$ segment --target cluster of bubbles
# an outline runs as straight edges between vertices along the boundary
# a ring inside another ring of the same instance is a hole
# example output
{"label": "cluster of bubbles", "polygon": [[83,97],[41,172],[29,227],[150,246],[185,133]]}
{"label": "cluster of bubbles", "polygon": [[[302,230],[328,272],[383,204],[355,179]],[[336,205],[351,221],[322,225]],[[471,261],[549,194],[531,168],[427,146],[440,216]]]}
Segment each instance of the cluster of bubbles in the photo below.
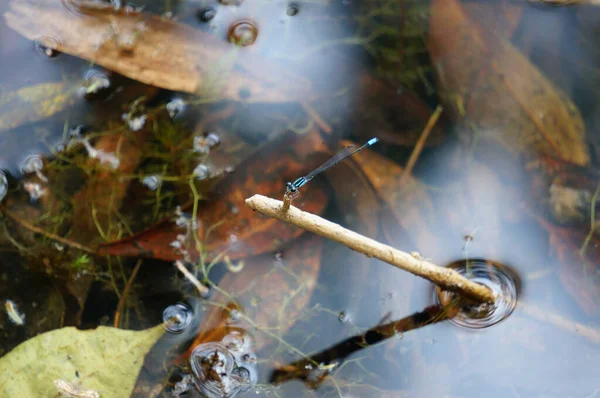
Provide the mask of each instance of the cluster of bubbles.
{"label": "cluster of bubbles", "polygon": [[166,308],[163,313],[163,323],[166,330],[172,333],[181,333],[191,325],[193,317],[193,312],[190,307],[186,305],[181,303],[177,303]]}
{"label": "cluster of bubbles", "polygon": [[156,191],[160,186],[162,182],[162,181],[159,175],[155,174],[151,175],[149,175],[144,177],[142,180],[142,184],[147,188],[153,191]]}
{"label": "cluster of bubbles", "polygon": [[252,340],[247,334],[234,330],[223,338],[220,342],[211,342],[198,345],[191,354],[190,362],[196,387],[205,397],[214,398],[220,397],[231,398],[253,387],[257,380],[256,358]]}

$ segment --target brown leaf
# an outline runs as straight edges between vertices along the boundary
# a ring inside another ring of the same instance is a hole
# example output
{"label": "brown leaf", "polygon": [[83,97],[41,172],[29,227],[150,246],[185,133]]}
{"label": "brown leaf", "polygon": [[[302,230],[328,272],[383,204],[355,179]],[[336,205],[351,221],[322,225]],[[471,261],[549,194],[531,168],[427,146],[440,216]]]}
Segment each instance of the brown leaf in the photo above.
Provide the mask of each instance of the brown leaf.
{"label": "brown leaf", "polygon": [[[391,244],[401,249],[411,251],[421,251],[424,256],[431,257],[435,250],[441,246],[437,238],[428,227],[427,223],[433,221],[433,206],[423,186],[411,176],[405,177],[404,183],[402,181],[403,168],[394,162],[370,150],[364,150],[352,156],[352,161],[357,164],[370,182],[379,196],[387,205],[394,216],[394,220],[388,219],[384,220],[383,227],[386,232],[386,237]],[[394,228],[395,224],[399,224],[412,237],[411,242],[406,241],[406,236],[399,235]]]}
{"label": "brown leaf", "polygon": [[597,237],[592,237],[582,252],[587,235],[574,228],[559,227],[536,215],[537,222],[549,233],[549,243],[559,263],[558,276],[565,289],[575,300],[587,315],[594,315],[600,312],[600,280],[597,267],[600,262],[600,243]]}
{"label": "brown leaf", "polygon": [[[369,127],[365,131],[376,131],[379,138],[388,144],[412,146],[416,143],[432,113],[429,107],[414,93],[405,89],[399,90],[391,85],[387,85],[382,81],[375,78],[367,72],[360,74],[359,83],[355,96],[358,100],[357,109],[353,112],[355,124]],[[432,131],[425,146],[433,146],[439,144],[444,139],[444,130],[438,125]]]}
{"label": "brown leaf", "polygon": [[[216,189],[217,195],[214,200],[201,202],[198,208],[198,237],[206,246],[208,258],[212,259],[221,254],[226,254],[233,259],[242,258],[276,250],[287,242],[302,234],[303,230],[289,224],[258,215],[245,205],[245,199],[257,193],[277,198],[285,192],[285,183],[306,174],[323,162],[327,157],[317,132],[309,134],[291,139],[282,138],[272,142],[241,165],[234,174],[223,180]],[[170,245],[180,234],[185,233],[185,228],[180,228],[170,219],[165,219],[149,229],[127,239],[100,246],[98,250],[98,255],[139,256],[170,261],[181,258],[181,254]],[[311,181],[310,186],[302,191],[301,196],[294,201],[294,205],[314,214],[321,214],[327,205],[328,199],[317,181]],[[193,244],[189,249],[193,257],[198,255]],[[209,237],[204,236],[210,228]],[[184,209],[191,210],[191,204]]]}
{"label": "brown leaf", "polygon": [[499,143],[511,152],[524,153],[532,157],[547,155],[564,159],[579,165],[587,165],[589,161],[588,149],[585,142],[583,121],[575,105],[517,50],[508,42],[487,31],[470,19],[456,0],[433,0],[430,19],[429,47],[436,69],[439,86],[444,90],[443,100],[447,108],[454,111],[454,117],[472,129],[478,140],[491,140]]}
{"label": "brown leaf", "polygon": [[142,158],[142,144],[148,134],[142,131],[135,134],[122,133],[103,136],[94,144],[94,148],[107,154],[114,154],[119,160],[118,169],[113,169],[107,165],[98,165],[98,159],[90,159],[88,162],[91,168],[97,166],[101,169],[92,176],[81,190],[74,194],[72,199],[73,211],[72,238],[78,242],[87,245],[99,238],[98,226],[102,229],[107,238],[116,238],[117,231],[110,228],[111,224],[116,224],[115,212],[119,211],[131,180],[120,177],[134,172]]}
{"label": "brown leaf", "polygon": [[[213,98],[259,102],[285,102],[305,98],[310,90],[309,82],[269,63],[252,56],[240,49],[211,35],[174,21],[145,13],[115,11],[110,7],[92,6],[98,2],[80,2],[93,4],[77,6],[78,1],[54,2],[32,0],[28,1],[12,1],[8,10],[4,15],[7,24],[22,35],[58,50],[90,61],[135,80],[151,85],[175,91],[201,94]],[[63,3],[68,3],[74,10],[70,10]]]}
{"label": "brown leaf", "polygon": [[[294,323],[308,303],[317,282],[321,260],[322,238],[311,234],[302,237],[283,249],[279,258],[270,253],[249,259],[240,272],[226,274],[219,284],[219,288],[210,299],[211,303],[216,304],[203,319],[199,327],[200,333],[195,339],[190,350],[199,344],[214,341],[219,341],[233,328],[243,328],[246,332],[253,331],[257,328],[279,336],[283,335]],[[258,350],[272,339],[266,334],[258,332],[255,336],[255,349]],[[239,322],[230,322],[229,311],[224,308],[241,310],[244,315]],[[221,294],[222,291],[228,292],[232,296]]]}

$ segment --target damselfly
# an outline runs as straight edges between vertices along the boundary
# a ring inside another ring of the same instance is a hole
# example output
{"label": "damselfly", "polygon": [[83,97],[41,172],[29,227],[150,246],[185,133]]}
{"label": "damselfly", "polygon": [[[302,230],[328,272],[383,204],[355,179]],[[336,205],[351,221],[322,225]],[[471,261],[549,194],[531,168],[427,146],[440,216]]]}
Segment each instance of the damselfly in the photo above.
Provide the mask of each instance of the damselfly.
{"label": "damselfly", "polygon": [[298,189],[307,183],[320,173],[330,168],[357,152],[378,142],[378,138],[375,137],[366,142],[365,144],[358,148],[353,145],[348,146],[334,156],[322,165],[305,176],[298,178],[293,182],[289,182],[286,184],[287,190],[285,194],[295,198],[298,194]]}

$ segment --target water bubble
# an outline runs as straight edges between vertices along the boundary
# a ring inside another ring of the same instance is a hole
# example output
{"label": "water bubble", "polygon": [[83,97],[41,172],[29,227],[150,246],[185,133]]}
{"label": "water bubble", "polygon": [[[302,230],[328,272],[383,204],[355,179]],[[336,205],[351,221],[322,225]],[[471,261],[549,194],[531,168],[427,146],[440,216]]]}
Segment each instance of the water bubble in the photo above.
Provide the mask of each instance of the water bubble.
{"label": "water bubble", "polygon": [[197,17],[198,15],[198,19],[202,22],[208,22],[212,20],[216,15],[216,10],[210,7],[199,11]]}
{"label": "water bubble", "polygon": [[21,171],[26,174],[35,173],[43,169],[43,162],[42,157],[38,154],[34,154],[26,157],[21,164]]}
{"label": "water bubble", "polygon": [[190,356],[190,362],[196,385],[198,389],[201,393],[210,398],[223,397],[233,397],[245,389],[235,378],[232,378],[232,372],[235,368],[235,359],[231,352],[220,343],[209,342],[197,346],[192,352]]}
{"label": "water bubble", "polygon": [[30,174],[35,173],[38,178],[44,182],[46,182],[49,180],[42,174],[43,166],[43,160],[40,154],[34,154],[26,157],[22,163],[20,167],[22,172],[26,174]]}
{"label": "water bubble", "polygon": [[298,5],[294,4],[290,4],[287,8],[286,13],[289,16],[294,16],[298,14],[299,13],[299,9]]}
{"label": "water bubble", "polygon": [[111,87],[111,82],[108,76],[103,72],[99,70],[95,69],[91,69],[86,72],[83,85],[80,89],[81,95],[85,97],[90,97],[101,93],[107,89]]}
{"label": "water bubble", "polygon": [[[511,314],[515,308],[520,290],[520,279],[515,271],[503,264],[482,259],[471,259],[455,262],[448,266],[472,281],[486,286],[493,291],[496,298],[495,303],[473,303],[469,302],[462,305],[458,314],[449,320],[460,326],[476,329],[488,327],[500,322]],[[437,303],[448,305],[459,297],[455,293],[442,290],[438,288],[434,297]]]}
{"label": "water bubble", "polygon": [[229,30],[228,35],[228,41],[238,46],[244,47],[252,44],[256,41],[258,34],[258,30],[255,24],[251,22],[247,21],[241,21],[232,25]]}
{"label": "water bubble", "polygon": [[205,139],[210,149],[219,145],[221,140],[220,141],[220,137],[215,133],[213,132],[209,132]]}
{"label": "water bubble", "polygon": [[168,113],[171,118],[175,118],[177,116],[182,113],[185,108],[185,103],[182,99],[178,98],[174,98],[176,99],[173,99],[167,103],[166,108]]}
{"label": "water bubble", "polygon": [[45,57],[50,58],[54,58],[61,53],[57,50],[61,44],[56,38],[48,36],[44,36],[34,41],[35,49],[36,47],[37,52]]}
{"label": "water bubble", "polygon": [[151,175],[143,178],[142,182],[144,186],[153,191],[155,191],[160,186],[161,182],[160,176],[158,175]]}
{"label": "water bubble", "polygon": [[8,191],[8,181],[6,176],[4,172],[0,170],[0,201],[5,197]]}
{"label": "water bubble", "polygon": [[142,115],[135,117],[131,117],[131,115],[127,114],[122,114],[122,119],[127,122],[128,126],[131,131],[137,131],[141,130],[144,126],[146,122],[147,118],[147,115]]}
{"label": "water bubble", "polygon": [[207,179],[210,175],[210,171],[208,167],[207,166],[203,164],[199,164],[193,171],[193,175],[199,180],[203,180]]}
{"label": "water bubble", "polygon": [[193,317],[193,313],[191,309],[184,304],[178,303],[179,304],[172,305],[166,308],[163,313],[163,321],[165,329],[170,332],[175,333],[180,333],[190,326]]}
{"label": "water bubble", "polygon": [[340,322],[345,324],[346,323],[350,322],[351,318],[349,314],[344,311],[340,311],[338,315],[338,319]]}

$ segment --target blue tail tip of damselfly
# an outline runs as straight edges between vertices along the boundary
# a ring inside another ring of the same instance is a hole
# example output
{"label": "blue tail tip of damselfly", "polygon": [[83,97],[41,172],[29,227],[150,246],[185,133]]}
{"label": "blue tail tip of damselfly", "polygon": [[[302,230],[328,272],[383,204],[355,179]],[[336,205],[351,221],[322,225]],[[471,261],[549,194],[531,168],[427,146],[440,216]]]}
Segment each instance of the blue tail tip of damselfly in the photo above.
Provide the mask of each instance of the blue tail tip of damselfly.
{"label": "blue tail tip of damselfly", "polygon": [[378,142],[380,140],[376,137],[372,138],[366,143],[370,146]]}

